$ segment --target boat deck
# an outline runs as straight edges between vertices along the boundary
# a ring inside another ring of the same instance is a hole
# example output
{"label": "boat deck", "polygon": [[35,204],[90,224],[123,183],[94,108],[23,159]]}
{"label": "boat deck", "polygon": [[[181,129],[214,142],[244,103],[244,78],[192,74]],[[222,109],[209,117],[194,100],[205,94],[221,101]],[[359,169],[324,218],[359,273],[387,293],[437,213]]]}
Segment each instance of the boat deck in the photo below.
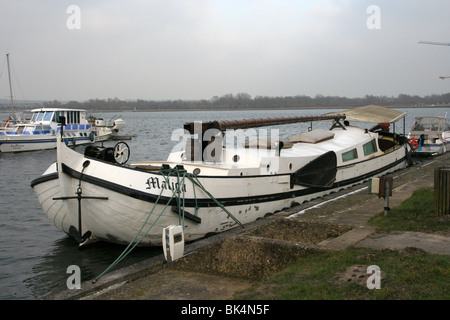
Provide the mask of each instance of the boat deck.
{"label": "boat deck", "polygon": [[[366,132],[361,128],[348,126],[345,130],[338,128],[328,132],[328,136],[324,139],[320,141],[308,142],[298,142],[293,139],[287,140],[288,147],[284,147],[280,150],[270,146],[267,141],[261,142],[247,143],[234,148],[229,148],[223,147],[222,152],[221,161],[216,162],[194,161],[186,161],[184,151],[173,152],[166,161],[135,162],[130,165],[149,171],[158,171],[162,165],[169,165],[171,168],[182,164],[185,170],[190,173],[205,175],[222,176],[250,175],[273,174],[288,174],[294,172],[316,157],[329,151],[333,151],[337,154],[341,154],[358,146],[360,156],[345,163],[346,164],[360,161],[364,159],[362,148],[364,144],[378,137],[376,133]],[[384,153],[380,146],[375,153],[370,156],[377,155]],[[343,163],[342,157],[338,157],[338,166]]]}

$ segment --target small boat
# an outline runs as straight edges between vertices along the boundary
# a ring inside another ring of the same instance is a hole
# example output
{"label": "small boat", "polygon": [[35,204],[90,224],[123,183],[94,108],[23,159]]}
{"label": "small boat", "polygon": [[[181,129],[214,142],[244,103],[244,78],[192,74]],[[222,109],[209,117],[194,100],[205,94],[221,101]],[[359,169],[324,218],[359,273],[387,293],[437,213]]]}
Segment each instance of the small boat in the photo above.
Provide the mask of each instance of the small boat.
{"label": "small boat", "polygon": [[8,118],[4,120],[0,120],[0,135],[2,131],[4,133],[5,133],[13,130],[15,125],[18,124],[22,124],[29,123],[30,119],[25,118],[23,114],[24,113],[19,113],[15,112],[17,113],[11,113],[8,117]]}
{"label": "small boat", "polygon": [[[257,119],[184,124],[186,146],[180,150],[174,149],[165,161],[138,162],[126,164],[130,150],[124,142],[117,143],[115,147],[105,148],[88,146],[83,154],[69,148],[58,138],[57,160],[39,177],[31,182],[43,210],[55,226],[73,237],[80,245],[93,239],[126,245],[135,241],[138,246],[154,246],[162,244],[162,232],[167,226],[182,225],[185,241],[191,241],[254,221],[279,211],[351,186],[373,177],[379,176],[407,167],[411,149],[406,137],[391,132],[379,131],[373,132],[349,124],[345,114],[283,118]],[[331,121],[331,128],[327,130],[318,128],[281,140],[276,126],[290,123]],[[386,123],[404,117],[405,113],[395,112],[395,117],[383,118],[381,122]]]}
{"label": "small boat", "polygon": [[[86,111],[81,109],[46,108],[32,109],[32,116],[30,122],[18,123],[4,131],[0,131],[0,152],[18,152],[51,149],[56,148],[57,137],[62,137],[65,143],[69,145],[77,145],[95,142],[95,137],[92,131],[92,126],[86,118]],[[64,116],[66,123],[61,127],[61,120]]]}
{"label": "small boat", "polygon": [[118,135],[119,130],[121,130],[125,127],[126,123],[123,119],[119,118],[113,118],[109,120],[105,120],[99,117],[95,117],[91,115],[88,120],[91,122],[96,142],[100,142],[112,139]]}
{"label": "small boat", "polygon": [[413,125],[408,135],[411,145],[416,154],[424,156],[439,155],[446,153],[450,150],[450,127],[446,120],[446,117],[442,116],[419,116],[421,117],[416,117]]}

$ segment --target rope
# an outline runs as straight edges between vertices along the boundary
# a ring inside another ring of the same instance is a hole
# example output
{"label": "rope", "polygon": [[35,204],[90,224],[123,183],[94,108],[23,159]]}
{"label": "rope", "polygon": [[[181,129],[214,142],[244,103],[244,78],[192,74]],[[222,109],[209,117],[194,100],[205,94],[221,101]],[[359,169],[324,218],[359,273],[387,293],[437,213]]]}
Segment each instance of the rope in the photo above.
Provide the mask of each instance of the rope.
{"label": "rope", "polygon": [[237,224],[242,225],[239,220],[232,215],[213,195],[206,190],[196,176],[192,174],[190,174],[186,177],[195,185],[196,185],[209,197],[224,211],[226,212],[228,216],[232,218]]}
{"label": "rope", "polygon": [[[184,231],[185,191],[183,187],[186,176],[191,183],[192,181],[195,201],[195,216],[197,216],[198,208],[197,198],[195,190],[195,185],[199,188],[232,218],[237,224],[242,225],[224,206],[207,191],[195,175],[189,173],[185,170],[177,167],[173,168],[161,167],[159,171],[163,176],[167,186],[169,186],[169,176],[174,173],[177,175],[177,183],[178,185],[176,189],[172,188],[172,195],[165,205],[161,212],[153,223],[134,245],[132,245],[141,233],[148,220],[153,213],[154,210],[159,201],[164,189],[162,188],[152,208],[140,229],[125,249],[113,263],[98,276],[97,276],[93,282],[98,280],[127,256],[143,239],[157,222],[172,200],[175,198],[178,205],[178,209],[179,221]],[[181,192],[183,194],[182,199],[182,206],[180,196]],[[182,173],[181,182],[180,179],[180,174]]]}
{"label": "rope", "polygon": [[130,249],[130,247],[135,240],[142,231],[148,220],[152,214],[161,196],[163,189],[161,189],[161,191],[151,210],[143,224],[140,229],[125,249],[113,263],[98,276],[96,277],[94,282],[98,280],[112,268],[114,267],[128,255],[142,240],[148,233],[156,223],[159,219],[165,210],[172,199],[173,197],[168,201],[167,202],[163,209],[154,222],[150,227],[141,237]]}

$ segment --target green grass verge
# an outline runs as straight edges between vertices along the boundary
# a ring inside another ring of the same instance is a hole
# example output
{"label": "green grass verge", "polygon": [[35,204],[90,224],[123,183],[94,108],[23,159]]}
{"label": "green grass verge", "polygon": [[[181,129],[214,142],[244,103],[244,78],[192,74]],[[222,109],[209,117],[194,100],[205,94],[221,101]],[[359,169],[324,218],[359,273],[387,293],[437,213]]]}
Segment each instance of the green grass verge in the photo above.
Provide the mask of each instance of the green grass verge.
{"label": "green grass verge", "polygon": [[[254,285],[250,288],[235,295],[235,299],[292,300],[340,300],[344,299],[371,300],[425,300],[432,299],[446,300],[450,299],[450,256],[430,254],[421,251],[410,253],[406,251],[369,249],[363,248],[351,248],[347,250],[336,252],[317,252],[296,261],[282,271],[272,275]],[[430,232],[449,230],[450,226],[450,219],[446,217],[437,217],[434,212],[434,197],[432,189],[422,189],[415,192],[412,197],[399,206],[390,210],[387,216],[377,216],[370,220],[369,224],[375,226],[378,230],[387,232],[396,230],[403,231]],[[363,265],[362,270],[370,265],[377,265],[382,271],[381,289],[368,289],[364,279],[358,284],[345,272],[356,265]]]}
{"label": "green grass verge", "polygon": [[[446,256],[423,253],[417,254],[410,254],[392,250],[378,250],[359,248],[350,248],[352,249],[336,252],[319,252],[298,260],[285,269],[261,281],[250,288],[235,295],[235,299],[282,300],[342,300],[346,299],[367,300],[450,300],[450,257]],[[382,272],[381,289],[368,289],[366,278],[360,284],[350,281],[346,269],[362,264],[365,271],[369,265],[377,265]]]}
{"label": "green grass verge", "polygon": [[370,225],[375,226],[378,230],[387,232],[396,230],[401,231],[428,232],[436,232],[450,229],[450,217],[438,217],[434,211],[434,190],[426,188],[428,189],[420,189],[415,191],[412,197],[403,202],[401,205],[390,210],[386,216],[382,215],[372,218],[369,222]]}

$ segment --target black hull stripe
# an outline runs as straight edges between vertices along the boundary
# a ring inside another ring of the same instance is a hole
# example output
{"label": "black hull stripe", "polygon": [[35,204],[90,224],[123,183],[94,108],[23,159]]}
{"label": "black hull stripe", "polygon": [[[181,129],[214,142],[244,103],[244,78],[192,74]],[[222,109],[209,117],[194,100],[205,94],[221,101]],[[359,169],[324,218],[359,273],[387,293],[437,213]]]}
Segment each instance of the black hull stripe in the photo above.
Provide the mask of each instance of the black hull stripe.
{"label": "black hull stripe", "polygon": [[[343,181],[338,182],[329,188],[321,188],[313,187],[301,190],[296,190],[274,194],[244,197],[222,198],[216,198],[223,206],[247,205],[289,199],[313,194],[327,190],[350,185],[364,180],[381,173],[406,161],[406,156],[393,163],[364,175]],[[66,174],[75,179],[80,179],[88,183],[140,200],[154,203],[159,195],[151,194],[130,188],[114,183],[78,172],[72,169],[66,165],[62,163],[62,171]],[[184,202],[185,207],[217,207],[218,205],[211,199],[198,199],[186,198]],[[166,204],[171,198],[162,196],[158,202]],[[177,205],[176,199],[172,199],[169,205]],[[242,177],[246,179],[249,177]],[[31,183],[35,181],[44,177],[35,180]]]}
{"label": "black hull stripe", "polygon": [[56,172],[54,173],[48,174],[40,177],[33,180],[32,179],[31,186],[32,188],[37,185],[45,182],[53,180],[57,180],[58,178],[58,173]]}

